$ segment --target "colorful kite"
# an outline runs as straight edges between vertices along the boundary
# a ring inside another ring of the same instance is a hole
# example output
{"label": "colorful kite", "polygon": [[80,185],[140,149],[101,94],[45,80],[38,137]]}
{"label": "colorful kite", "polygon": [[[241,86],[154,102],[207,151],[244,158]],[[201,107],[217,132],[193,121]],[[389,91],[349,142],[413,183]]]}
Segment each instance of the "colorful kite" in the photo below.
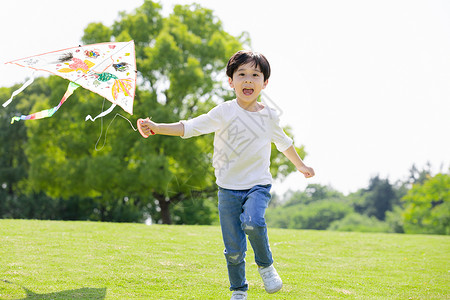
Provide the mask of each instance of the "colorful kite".
{"label": "colorful kite", "polygon": [[[52,116],[74,91],[80,86],[90,90],[102,96],[114,104],[106,111],[93,118],[89,115],[85,118],[92,121],[109,113],[118,105],[124,109],[128,113],[133,114],[133,103],[135,94],[136,80],[137,75],[135,57],[134,41],[129,42],[113,42],[75,47],[12,61],[6,63],[15,64],[22,67],[28,67],[37,71],[46,71],[69,80],[70,82],[66,92],[60,102],[56,107],[29,115],[23,115],[19,117],[13,117],[11,123],[21,120],[38,119]],[[13,97],[22,91],[34,81],[34,72],[32,77],[18,90],[13,93],[10,99],[3,104],[4,108],[12,101]]]}

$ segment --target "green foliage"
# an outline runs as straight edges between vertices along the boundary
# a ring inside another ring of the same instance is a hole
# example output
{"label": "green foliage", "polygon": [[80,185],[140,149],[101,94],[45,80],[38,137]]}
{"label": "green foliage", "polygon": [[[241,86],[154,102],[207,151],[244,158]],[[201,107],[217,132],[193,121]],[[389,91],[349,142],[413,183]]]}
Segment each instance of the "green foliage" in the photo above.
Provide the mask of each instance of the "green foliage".
{"label": "green foliage", "polygon": [[[283,179],[288,175],[293,172],[297,172],[295,166],[290,162],[286,156],[280,154],[280,153],[276,148],[275,144],[272,143],[271,148],[271,157],[270,172],[274,178]],[[294,145],[297,152],[302,159],[306,156],[306,153],[303,146],[299,147]],[[293,138],[292,132],[290,127],[285,127],[284,130],[289,137]]]}
{"label": "green foliage", "polygon": [[415,184],[402,199],[405,206],[405,210],[403,214],[404,227],[406,233],[417,233],[440,234],[450,235],[450,174],[437,174],[436,176],[430,177],[422,183]]}
{"label": "green foliage", "polygon": [[[24,149],[27,144],[28,140],[26,128],[23,123],[11,125],[11,118],[17,114],[17,111],[23,110],[28,111],[40,97],[45,99],[44,85],[40,79],[37,79],[34,85],[28,89],[34,93],[34,97],[27,98],[24,94],[19,94],[10,105],[5,108],[0,109],[0,217],[22,217],[20,218],[32,217],[36,215],[46,216],[45,208],[51,206],[49,199],[41,194],[34,194],[35,200],[31,201],[32,198],[26,196],[26,185],[20,183],[27,178],[29,170],[29,163],[25,154]],[[10,88],[0,88],[0,99],[8,99],[13,91],[19,87],[15,86]],[[27,205],[22,205],[25,201]]]}
{"label": "green foliage", "polygon": [[[382,232],[439,234],[450,235],[450,174],[438,174],[432,178],[427,170],[419,171],[413,168],[414,172],[406,182],[391,185],[387,179],[381,179],[377,176],[371,179],[367,188],[346,196],[329,187],[316,184],[308,185],[305,191],[288,192],[282,201],[278,200],[276,206],[268,210],[267,215],[268,224],[272,227],[306,229],[326,229],[340,231]],[[415,179],[416,184],[408,190],[408,185]],[[425,180],[420,174],[428,174]],[[378,219],[384,214],[383,220]]]}
{"label": "green foliage", "polygon": [[219,224],[219,219],[217,205],[217,198],[203,195],[203,197],[198,197],[185,200],[174,205],[171,212],[175,224],[196,225],[202,225]]}
{"label": "green foliage", "polygon": [[[10,121],[13,115],[14,106],[10,104],[10,107],[0,110],[0,185],[0,191],[10,194],[14,192],[16,183],[26,175],[27,165],[25,156],[22,150],[22,146],[26,139],[26,132],[24,127],[20,126],[10,129],[11,126]],[[2,88],[0,91],[0,98],[6,99],[10,92],[10,89]]]}
{"label": "green foliage", "polygon": [[346,215],[343,219],[338,220],[331,223],[328,229],[336,231],[346,231],[369,232],[389,232],[389,226],[384,222],[380,221],[375,217],[371,217],[355,213]]}
{"label": "green foliage", "polygon": [[414,164],[413,164],[409,171],[409,177],[407,183],[414,184],[421,184],[425,182],[431,175],[431,164],[428,162],[425,167],[421,169],[417,168],[418,167]]}
{"label": "green foliage", "polygon": [[371,178],[369,183],[369,187],[364,190],[360,190],[352,195],[355,205],[355,211],[359,213],[368,215],[369,216],[373,216],[380,220],[385,220],[385,215],[387,211],[391,211],[394,205],[398,203],[398,198],[393,186],[390,183],[388,179],[382,179],[378,176],[374,176],[376,177]]}
{"label": "green foliage", "polygon": [[[112,35],[115,37],[127,36],[132,38],[137,46],[137,55],[139,58],[142,54],[142,50],[152,42],[162,27],[163,19],[161,12],[161,5],[152,1],[144,1],[143,5],[135,10],[135,12],[127,15],[125,11],[119,14],[120,20],[114,23],[112,30]],[[82,41],[86,38],[86,31]]]}
{"label": "green foliage", "polygon": [[298,229],[313,229],[324,230],[328,228],[332,222],[344,218],[348,214],[352,212],[352,207],[334,201],[326,200],[316,202],[312,203],[306,207],[307,206],[290,207],[294,212],[291,217],[291,223],[289,228]]}
{"label": "green foliage", "polygon": [[389,228],[389,232],[402,233],[404,233],[404,226],[402,214],[403,214],[403,208],[400,206],[395,206],[393,210],[391,211],[386,212],[386,224],[387,222]]}
{"label": "green foliage", "polygon": [[311,184],[306,188],[305,192],[298,192],[292,193],[284,205],[268,210],[267,215],[267,222],[269,226],[282,228],[299,229],[313,229],[324,230],[328,228],[332,222],[342,219],[347,215],[353,212],[351,205],[346,202],[342,194],[329,187],[316,184]]}
{"label": "green foliage", "polygon": [[305,191],[290,192],[289,191],[285,197],[285,206],[287,207],[298,204],[304,204],[306,205],[316,201],[327,199],[336,199],[339,201],[345,201],[345,197],[342,193],[337,191],[331,187],[318,184],[310,184],[306,187]]}
{"label": "green foliage", "polygon": [[[383,211],[386,207],[376,203],[377,199],[384,203],[398,203],[396,195],[399,194],[394,186],[391,186],[388,180],[381,180],[378,176],[371,179],[368,189],[361,189],[356,193],[346,196],[330,187],[317,184],[310,184],[304,191],[288,192],[281,204],[267,213],[268,224],[275,227],[285,228],[306,229],[318,229],[322,230],[329,229],[339,231],[386,232],[403,232],[402,222],[400,219],[401,209],[398,205],[395,213],[390,211]],[[388,214],[388,222],[381,221],[376,217],[377,207],[381,211]],[[388,196],[387,200],[382,198]]]}
{"label": "green foliage", "polygon": [[83,43],[87,44],[91,44],[96,42],[97,41],[101,41],[106,42],[110,41],[110,39],[112,34],[112,30],[108,27],[104,25],[101,23],[91,23],[85,28],[84,32]]}

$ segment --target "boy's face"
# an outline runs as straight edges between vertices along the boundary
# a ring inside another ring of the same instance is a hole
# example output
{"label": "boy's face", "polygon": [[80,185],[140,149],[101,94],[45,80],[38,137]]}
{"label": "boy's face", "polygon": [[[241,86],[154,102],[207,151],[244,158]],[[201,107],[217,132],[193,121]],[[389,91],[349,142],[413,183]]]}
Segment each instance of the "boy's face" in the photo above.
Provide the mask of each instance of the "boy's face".
{"label": "boy's face", "polygon": [[253,105],[260,93],[266,86],[268,84],[268,80],[264,80],[264,75],[260,70],[259,66],[257,67],[252,63],[240,65],[234,73],[232,78],[229,78],[229,84],[235,91],[238,102],[245,105]]}

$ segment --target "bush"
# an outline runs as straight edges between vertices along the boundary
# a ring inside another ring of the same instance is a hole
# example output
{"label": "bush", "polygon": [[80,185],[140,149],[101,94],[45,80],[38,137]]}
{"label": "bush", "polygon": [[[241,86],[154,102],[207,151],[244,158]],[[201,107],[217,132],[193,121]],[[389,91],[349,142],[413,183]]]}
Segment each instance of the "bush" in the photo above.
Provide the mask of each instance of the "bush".
{"label": "bush", "polygon": [[340,220],[335,221],[329,226],[328,230],[343,231],[348,231],[369,232],[389,232],[389,227],[387,223],[380,221],[375,217],[371,217],[355,213],[352,213]]}
{"label": "bush", "polygon": [[343,218],[348,214],[352,213],[353,209],[348,205],[331,199],[329,200],[324,200],[311,203],[307,205],[302,204],[279,208],[268,212],[267,217],[267,223],[272,227],[295,229],[311,229],[324,230],[328,228],[332,222]]}
{"label": "bush", "polygon": [[403,213],[403,224],[405,233],[412,234],[435,234],[450,235],[450,174],[437,174],[436,176],[427,178],[423,183],[415,184],[402,199],[406,208]]}

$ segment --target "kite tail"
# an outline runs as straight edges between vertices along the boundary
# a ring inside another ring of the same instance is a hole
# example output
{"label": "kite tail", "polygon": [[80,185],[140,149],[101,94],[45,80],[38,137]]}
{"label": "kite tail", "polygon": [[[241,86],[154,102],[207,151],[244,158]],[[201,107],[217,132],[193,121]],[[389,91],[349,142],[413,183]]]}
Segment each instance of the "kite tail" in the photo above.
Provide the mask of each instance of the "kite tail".
{"label": "kite tail", "polygon": [[61,106],[73,93],[80,85],[77,84],[73,82],[70,82],[66,91],[64,95],[59,104],[55,107],[35,113],[28,115],[23,115],[19,117],[13,117],[11,121],[11,125],[12,124],[16,121],[24,120],[39,119],[45,118],[47,117],[51,117]]}
{"label": "kite tail", "polygon": [[17,90],[14,91],[9,99],[4,103],[1,105],[4,107],[8,106],[12,101],[14,97],[20,93],[32,83],[33,83],[34,79],[34,76],[35,72],[33,72],[30,79],[23,84],[22,87]]}

